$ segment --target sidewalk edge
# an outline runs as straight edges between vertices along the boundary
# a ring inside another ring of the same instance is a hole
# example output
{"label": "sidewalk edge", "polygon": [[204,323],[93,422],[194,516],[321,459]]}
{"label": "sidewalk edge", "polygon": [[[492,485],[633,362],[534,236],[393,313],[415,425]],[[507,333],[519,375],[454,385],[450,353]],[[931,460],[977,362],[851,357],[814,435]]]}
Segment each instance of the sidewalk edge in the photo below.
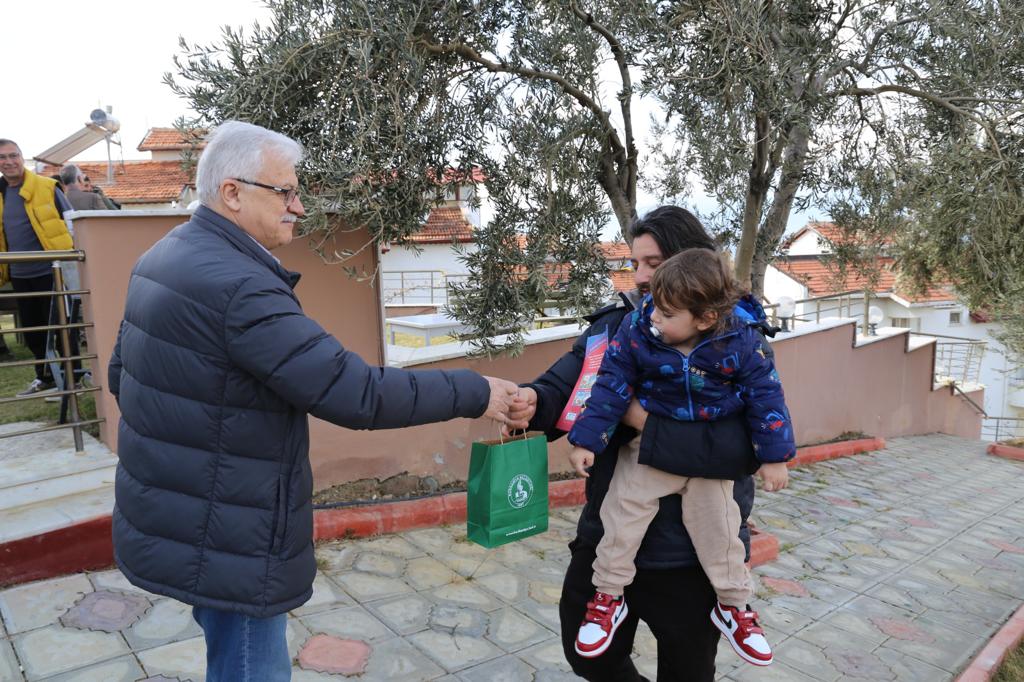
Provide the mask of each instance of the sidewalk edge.
{"label": "sidewalk edge", "polygon": [[1024,637],[1024,606],[1021,606],[973,659],[965,670],[956,678],[956,682],[987,682],[996,674],[1008,655],[1018,646]]}

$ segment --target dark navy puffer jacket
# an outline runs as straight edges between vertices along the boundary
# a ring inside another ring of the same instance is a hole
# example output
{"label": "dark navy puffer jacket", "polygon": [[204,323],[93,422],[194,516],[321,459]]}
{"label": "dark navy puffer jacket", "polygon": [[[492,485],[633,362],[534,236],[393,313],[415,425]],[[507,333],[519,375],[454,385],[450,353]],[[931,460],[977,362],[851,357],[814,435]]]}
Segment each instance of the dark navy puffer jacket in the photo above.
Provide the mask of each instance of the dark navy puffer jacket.
{"label": "dark navy puffer jacket", "polygon": [[657,335],[652,323],[653,301],[648,295],[640,308],[626,316],[609,344],[585,409],[567,437],[571,443],[597,453],[605,449],[634,395],[647,412],[683,421],[715,421],[741,413],[747,420],[757,458],[764,463],[785,462],[792,458],[796,452],[791,419],[784,400],[783,389],[772,359],[765,351],[768,345],[757,330],[754,314],[761,307],[748,297],[738,303],[737,309],[743,311],[744,317],[733,315],[725,332],[700,340],[688,355],[664,343]]}
{"label": "dark navy puffer jacket", "polygon": [[485,379],[469,371],[407,371],[369,366],[304,314],[292,289],[298,279],[232,222],[202,206],[189,222],[174,229],[141,257],[132,272],[119,339],[109,367],[109,385],[121,408],[113,522],[114,555],[120,569],[135,586],[191,604],[268,617],[297,607],[309,599],[316,570],[312,539],[312,474],[309,461],[307,414],[354,429],[394,428],[483,414],[490,394]]}

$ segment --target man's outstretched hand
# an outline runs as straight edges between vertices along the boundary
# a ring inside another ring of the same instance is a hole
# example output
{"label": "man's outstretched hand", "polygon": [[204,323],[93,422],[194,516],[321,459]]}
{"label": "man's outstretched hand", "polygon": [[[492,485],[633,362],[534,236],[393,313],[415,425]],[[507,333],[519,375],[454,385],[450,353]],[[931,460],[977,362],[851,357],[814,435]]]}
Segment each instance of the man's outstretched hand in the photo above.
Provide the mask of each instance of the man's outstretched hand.
{"label": "man's outstretched hand", "polygon": [[515,403],[520,388],[514,383],[500,378],[484,376],[490,387],[490,394],[488,406],[483,416],[504,424],[509,424],[509,413]]}

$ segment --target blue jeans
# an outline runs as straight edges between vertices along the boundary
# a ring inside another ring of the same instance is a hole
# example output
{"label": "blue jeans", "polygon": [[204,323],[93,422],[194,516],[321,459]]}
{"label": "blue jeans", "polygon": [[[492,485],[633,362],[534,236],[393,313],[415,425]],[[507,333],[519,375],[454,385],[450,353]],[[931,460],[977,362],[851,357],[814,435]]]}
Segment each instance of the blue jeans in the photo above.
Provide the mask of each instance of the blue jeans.
{"label": "blue jeans", "polygon": [[291,658],[287,650],[286,631],[287,613],[267,618],[255,618],[238,613],[197,606],[193,608],[193,617],[203,630],[207,647],[207,682],[289,682],[291,678]]}

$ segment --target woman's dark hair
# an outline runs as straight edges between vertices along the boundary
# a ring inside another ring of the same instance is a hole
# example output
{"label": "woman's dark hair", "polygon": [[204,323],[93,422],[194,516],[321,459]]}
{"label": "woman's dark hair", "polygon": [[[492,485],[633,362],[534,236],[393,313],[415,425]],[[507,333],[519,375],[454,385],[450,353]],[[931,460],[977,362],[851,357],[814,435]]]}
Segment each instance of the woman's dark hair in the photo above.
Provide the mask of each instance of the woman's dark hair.
{"label": "woman's dark hair", "polygon": [[629,231],[628,239],[630,243],[641,235],[649,234],[657,244],[662,255],[666,259],[686,249],[695,248],[718,250],[718,245],[708,234],[698,218],[689,211],[681,207],[665,205],[648,212],[645,216],[634,221]]}
{"label": "woman's dark hair", "polygon": [[660,310],[688,310],[696,319],[713,312],[718,317],[710,332],[720,334],[727,330],[734,305],[739,297],[739,289],[721,254],[714,250],[699,248],[692,248],[679,252],[661,264],[655,271],[651,280],[651,291],[654,303]]}

